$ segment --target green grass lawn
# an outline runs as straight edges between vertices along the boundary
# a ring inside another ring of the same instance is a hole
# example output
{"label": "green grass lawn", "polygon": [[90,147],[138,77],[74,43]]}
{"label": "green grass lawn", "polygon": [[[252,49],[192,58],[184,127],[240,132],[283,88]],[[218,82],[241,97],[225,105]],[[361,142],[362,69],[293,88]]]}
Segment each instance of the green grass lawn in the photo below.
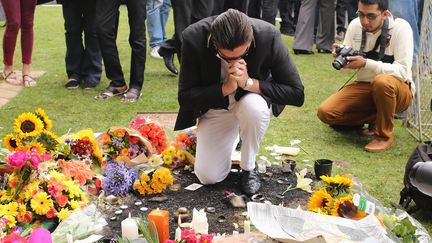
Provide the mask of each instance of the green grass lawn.
{"label": "green grass lawn", "polygon": [[[25,89],[16,97],[0,109],[0,127],[4,128],[0,133],[1,137],[12,130],[12,122],[21,112],[32,111],[39,107],[43,108],[54,123],[54,133],[63,134],[70,130],[75,131],[86,128],[92,128],[96,131],[103,131],[114,125],[127,126],[129,121],[133,118],[136,112],[177,111],[177,77],[170,74],[165,68],[162,60],[147,58],[142,98],[136,104],[122,104],[118,98],[104,101],[98,101],[92,98],[109,84],[105,77],[96,90],[67,90],[63,86],[67,79],[64,66],[65,46],[63,20],[61,8],[55,7],[37,7],[35,19],[35,45],[33,59],[33,69],[46,71],[45,75],[38,79],[38,87],[30,89]],[[263,147],[275,144],[287,147],[292,139],[300,139],[303,147],[309,154],[303,152],[294,158],[300,167],[306,166],[303,160],[313,161],[322,158],[348,162],[353,166],[348,168],[334,168],[333,174],[340,173],[349,173],[359,178],[368,192],[379,200],[386,206],[390,206],[390,202],[398,202],[403,180],[404,169],[407,159],[418,142],[402,127],[402,121],[395,121],[395,145],[390,149],[382,153],[367,153],[362,149],[369,139],[361,136],[354,132],[337,132],[319,121],[316,115],[317,106],[327,97],[339,89],[352,74],[341,74],[331,67],[332,57],[328,54],[316,54],[309,56],[292,56],[296,64],[305,88],[305,103],[303,107],[287,107],[278,118],[273,118],[261,147],[261,154],[268,155]],[[128,28],[126,11],[122,7],[118,40],[118,44],[124,71],[128,81],[130,58],[130,49],[128,43]],[[431,233],[432,231],[432,220],[426,216],[415,215]],[[283,36],[286,45],[292,54],[292,37]],[[21,63],[21,52],[17,47],[14,63]],[[172,17],[166,27],[170,37],[173,32]],[[4,28],[0,28],[0,34],[3,35]]]}

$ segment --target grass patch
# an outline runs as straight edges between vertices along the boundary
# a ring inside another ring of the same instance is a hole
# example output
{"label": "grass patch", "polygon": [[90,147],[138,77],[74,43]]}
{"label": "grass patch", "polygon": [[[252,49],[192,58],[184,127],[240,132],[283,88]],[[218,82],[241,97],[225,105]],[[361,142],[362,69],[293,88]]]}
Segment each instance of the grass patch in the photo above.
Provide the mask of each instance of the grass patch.
{"label": "grass patch", "polygon": [[[12,131],[13,120],[22,112],[34,110],[39,107],[43,107],[54,123],[54,132],[61,135],[70,130],[75,131],[86,128],[92,128],[96,131],[103,131],[114,125],[127,126],[137,112],[166,111],[178,111],[177,94],[177,77],[169,74],[162,61],[147,57],[142,98],[136,104],[121,104],[118,98],[104,101],[98,101],[92,98],[109,84],[104,75],[101,84],[94,90],[67,90],[63,86],[67,79],[64,64],[65,47],[63,19],[60,7],[37,7],[35,19],[35,45],[33,59],[33,70],[43,70],[48,72],[38,80],[38,87],[30,89],[25,89],[16,97],[0,109],[0,127],[5,127],[0,132],[1,137]],[[402,121],[396,121],[394,130],[395,138],[395,145],[386,152],[374,154],[365,152],[362,148],[369,140],[353,132],[337,132],[319,121],[316,115],[317,106],[327,97],[339,89],[351,75],[351,73],[341,74],[331,67],[332,55],[318,53],[314,55],[292,55],[305,87],[305,103],[303,107],[287,107],[278,118],[273,118],[261,147],[261,154],[267,154],[263,147],[275,144],[287,147],[292,139],[302,139],[302,146],[309,154],[302,153],[294,158],[300,168],[305,166],[303,160],[313,161],[322,158],[350,162],[353,166],[349,168],[334,168],[333,173],[353,174],[361,180],[366,190],[386,206],[390,206],[390,202],[399,202],[399,193],[403,186],[403,177],[406,161],[418,142],[402,127]],[[118,42],[120,55],[127,81],[129,76],[130,51],[128,40],[129,31],[127,23],[126,9],[122,7],[121,12]],[[430,233],[432,229],[432,220],[427,217],[418,217]],[[286,45],[292,54],[292,37],[283,36]],[[172,14],[167,27],[168,37],[173,33]],[[21,63],[20,48],[16,48],[15,63]],[[4,28],[0,28],[0,34],[3,35]]]}

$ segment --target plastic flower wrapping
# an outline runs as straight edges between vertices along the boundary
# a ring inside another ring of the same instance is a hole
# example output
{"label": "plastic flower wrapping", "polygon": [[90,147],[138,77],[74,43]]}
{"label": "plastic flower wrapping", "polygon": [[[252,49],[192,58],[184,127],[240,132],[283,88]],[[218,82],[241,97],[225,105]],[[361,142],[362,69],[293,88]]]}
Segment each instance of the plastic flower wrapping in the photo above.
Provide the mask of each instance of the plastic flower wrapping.
{"label": "plastic flower wrapping", "polygon": [[164,167],[161,167],[151,172],[147,172],[143,171],[134,183],[132,188],[141,195],[155,194],[160,193],[166,189],[168,185],[172,185],[174,180],[173,176],[170,170]]}
{"label": "plastic flower wrapping", "polygon": [[148,162],[149,158],[153,155],[154,149],[150,143],[146,138],[142,137],[138,131],[131,129],[120,127],[112,127],[105,133],[101,134],[98,138],[98,142],[105,156],[105,159],[102,164],[102,167],[106,166],[108,160],[113,159],[118,162],[124,162],[129,167],[134,167],[139,166]]}
{"label": "plastic flower wrapping", "polygon": [[52,154],[55,150],[58,144],[57,140],[56,142],[57,137],[51,130],[52,126],[52,122],[46,114],[44,110],[39,107],[34,113],[30,112],[27,112],[20,115],[15,119],[13,126],[14,133],[7,134],[4,138],[3,141],[4,146],[11,152],[18,151],[28,151],[34,148],[38,148],[40,153],[48,153]]}
{"label": "plastic flower wrapping", "polygon": [[366,216],[366,213],[358,208],[353,201],[353,195],[350,189],[352,188],[353,182],[351,178],[347,176],[336,175],[335,177],[321,176],[323,187],[313,192],[309,200],[307,207],[309,211],[312,211],[317,213],[347,218],[356,219],[360,219]]}
{"label": "plastic flower wrapping", "polygon": [[153,122],[147,119],[139,117],[136,117],[135,120],[130,123],[130,127],[140,132],[141,135],[150,141],[152,146],[156,149],[157,153],[161,153],[167,148],[169,144],[164,130],[162,129],[160,124],[156,122]]}

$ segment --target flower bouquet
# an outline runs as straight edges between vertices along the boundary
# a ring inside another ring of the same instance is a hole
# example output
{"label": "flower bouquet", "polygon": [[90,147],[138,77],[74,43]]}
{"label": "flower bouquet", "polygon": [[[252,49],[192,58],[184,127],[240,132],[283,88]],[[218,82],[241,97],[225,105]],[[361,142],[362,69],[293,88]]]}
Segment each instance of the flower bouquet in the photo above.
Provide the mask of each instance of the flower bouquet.
{"label": "flower bouquet", "polygon": [[130,127],[140,132],[142,136],[149,140],[153,146],[159,154],[167,148],[169,144],[164,130],[162,129],[160,124],[156,122],[152,122],[145,119],[144,118],[136,117],[134,121],[130,123]]}
{"label": "flower bouquet", "polygon": [[194,163],[194,157],[189,153],[183,150],[177,148],[173,146],[170,146],[162,152],[162,158],[165,166],[171,169],[175,169],[183,167],[186,165],[193,165]]}
{"label": "flower bouquet", "polygon": [[353,195],[350,190],[353,184],[351,177],[336,175],[335,177],[321,176],[322,181],[325,185],[323,187],[313,192],[309,200],[307,207],[309,211],[311,211],[322,214],[336,216],[358,220],[366,216],[365,211],[359,209],[358,205],[355,205],[353,199]]}
{"label": "flower bouquet", "polygon": [[129,167],[145,167],[145,165],[153,154],[154,153],[154,149],[151,144],[146,138],[142,137],[138,131],[131,129],[119,127],[112,127],[105,133],[101,134],[98,138],[98,143],[106,157],[105,164],[108,160],[113,159],[118,162],[123,161]]}
{"label": "flower bouquet", "polygon": [[84,206],[89,202],[87,197],[76,182],[56,170],[56,164],[50,161],[52,157],[44,152],[41,156],[37,148],[32,148],[30,152],[18,151],[14,152],[7,157],[8,165],[14,168],[13,173],[5,176],[6,180],[4,187],[0,188],[0,217],[7,226],[4,230],[7,234],[11,232],[15,226],[21,226],[27,228],[32,228],[43,222],[49,221],[55,224],[67,217],[71,212]]}
{"label": "flower bouquet", "polygon": [[155,194],[160,193],[166,189],[168,185],[172,185],[174,180],[173,176],[170,170],[164,167],[160,167],[154,171],[148,172],[143,171],[133,185],[133,189],[141,195]]}
{"label": "flower bouquet", "polygon": [[190,153],[191,155],[195,156],[196,150],[196,144],[197,140],[196,131],[196,127],[194,127],[185,130],[175,136],[175,146]]}
{"label": "flower bouquet", "polygon": [[102,161],[102,155],[99,146],[92,130],[93,129],[85,129],[73,134],[68,134],[59,138],[58,140],[60,144],[58,147],[57,152],[55,158],[58,160],[62,160],[66,161],[73,160],[81,160],[90,166],[94,163],[97,165],[100,165]]}
{"label": "flower bouquet", "polygon": [[41,154],[46,152],[52,154],[55,150],[58,144],[57,140],[56,142],[57,136],[51,131],[52,125],[52,121],[48,117],[43,109],[39,108],[33,113],[27,112],[22,114],[17,117],[13,125],[14,133],[7,134],[3,140],[4,145],[10,152],[19,151],[28,151],[36,147]]}

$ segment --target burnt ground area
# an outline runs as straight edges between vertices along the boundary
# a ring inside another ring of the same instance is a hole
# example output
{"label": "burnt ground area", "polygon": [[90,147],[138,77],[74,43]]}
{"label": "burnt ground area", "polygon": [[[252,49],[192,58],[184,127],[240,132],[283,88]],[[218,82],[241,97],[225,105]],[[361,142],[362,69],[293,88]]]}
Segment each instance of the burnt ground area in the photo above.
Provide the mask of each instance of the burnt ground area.
{"label": "burnt ground area", "polygon": [[[209,233],[223,233],[232,234],[233,230],[236,230],[233,223],[240,225],[238,231],[242,232],[242,223],[246,218],[245,213],[248,208],[236,208],[232,206],[226,196],[226,192],[232,192],[238,195],[242,194],[239,188],[239,172],[231,172],[225,180],[215,185],[209,186],[204,186],[194,191],[183,189],[193,183],[200,183],[195,175],[189,171],[179,170],[174,173],[175,180],[173,184],[178,184],[182,187],[175,191],[168,189],[162,193],[156,196],[161,197],[165,196],[168,198],[163,202],[153,202],[149,200],[155,195],[143,196],[138,196],[131,193],[120,199],[119,204],[103,205],[99,207],[108,223],[102,232],[105,240],[111,239],[121,235],[121,221],[126,218],[129,211],[134,217],[145,216],[153,209],[158,208],[170,211],[170,238],[173,239],[175,230],[178,226],[173,214],[179,207],[186,207],[190,213],[190,218],[182,222],[190,222],[192,218],[192,212],[193,208],[200,209],[204,209],[208,207],[214,207],[215,213],[207,213],[209,228]],[[292,190],[284,194],[283,198],[278,194],[283,192],[290,184],[296,186],[296,177],[294,173],[283,173],[280,168],[276,166],[267,168],[267,174],[261,174],[262,186],[259,193],[263,195],[265,201],[270,202],[275,205],[282,204],[287,207],[296,208],[299,204],[303,207],[306,205],[310,194],[301,190]],[[120,209],[120,205],[127,205],[128,209],[123,210],[122,214],[117,216],[116,220],[113,221],[109,219],[115,215],[114,212]],[[225,221],[220,223],[218,219],[221,216],[225,217]],[[308,173],[306,177],[315,179],[314,175]],[[140,211],[141,207],[147,207],[149,211]],[[142,205],[138,206],[134,205],[137,201],[141,201]],[[245,197],[246,202],[251,201],[251,198]]]}

